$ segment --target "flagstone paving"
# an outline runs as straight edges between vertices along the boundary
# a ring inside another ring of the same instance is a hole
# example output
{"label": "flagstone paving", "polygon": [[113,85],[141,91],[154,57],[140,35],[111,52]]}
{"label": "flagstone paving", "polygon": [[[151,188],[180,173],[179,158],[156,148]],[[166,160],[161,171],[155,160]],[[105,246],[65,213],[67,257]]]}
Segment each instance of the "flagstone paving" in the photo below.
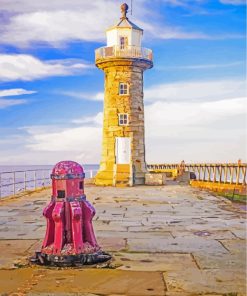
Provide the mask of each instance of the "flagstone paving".
{"label": "flagstone paving", "polygon": [[246,211],[224,198],[216,196],[201,190],[174,183],[166,186],[150,187],[140,186],[132,188],[118,188],[87,186],[86,191],[88,200],[93,203],[96,208],[97,213],[94,219],[94,226],[99,244],[113,255],[112,263],[96,268],[91,267],[71,269],[64,269],[29,266],[27,258],[40,248],[45,233],[46,225],[45,220],[42,215],[42,211],[45,205],[50,199],[50,189],[13,199],[5,199],[0,201],[0,295],[85,295],[89,296],[104,295],[132,295],[141,296],[150,295],[183,296],[208,295],[242,296],[246,295]]}

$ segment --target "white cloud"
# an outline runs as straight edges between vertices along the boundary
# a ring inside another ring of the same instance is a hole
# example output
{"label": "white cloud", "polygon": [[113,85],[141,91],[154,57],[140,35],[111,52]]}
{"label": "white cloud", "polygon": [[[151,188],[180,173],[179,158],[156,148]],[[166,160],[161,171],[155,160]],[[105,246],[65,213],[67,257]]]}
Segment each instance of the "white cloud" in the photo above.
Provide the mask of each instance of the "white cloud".
{"label": "white cloud", "polygon": [[204,64],[190,65],[172,66],[156,66],[156,70],[163,70],[167,71],[172,70],[191,70],[189,69],[193,70],[210,69],[225,68],[239,66],[245,66],[245,61],[236,61],[236,62],[221,64]]}
{"label": "white cloud", "polygon": [[88,125],[95,126],[100,126],[101,128],[103,121],[103,112],[100,112],[94,116],[84,117],[77,119],[72,120],[72,123]]}
{"label": "white cloud", "polygon": [[[79,161],[83,163],[99,163],[100,159],[100,148],[102,135],[102,131],[101,127],[87,126],[82,126],[71,128],[65,128],[61,130],[59,127],[57,131],[48,131],[46,128],[42,131],[41,129],[37,134],[37,129],[31,126],[24,128],[27,134],[27,138],[28,142],[26,145],[27,150],[31,152],[40,155],[40,160],[47,163],[50,160],[51,163],[58,161],[57,156],[61,157],[60,160],[68,158],[73,159]],[[46,160],[44,160],[44,156]]]}
{"label": "white cloud", "polygon": [[120,13],[119,3],[115,1],[106,1],[96,0],[92,2],[75,0],[67,1],[53,1],[43,0],[41,4],[31,0],[10,1],[1,0],[1,9],[16,13],[10,17],[10,21],[2,27],[1,42],[26,46],[31,42],[46,42],[56,46],[60,46],[65,42],[72,40],[104,40],[104,30],[116,22]]}
{"label": "white cloud", "polygon": [[[104,30],[116,23],[120,14],[119,3],[112,0],[104,1],[100,0],[96,0],[92,2],[75,0],[68,1],[60,0],[51,1],[45,0],[41,1],[19,0],[10,1],[6,0],[1,0],[1,7],[2,11],[8,11],[4,14],[10,18],[2,24],[0,29],[1,37],[0,43],[11,44],[22,47],[29,46],[34,42],[49,43],[56,47],[63,46],[65,43],[78,40],[83,41],[105,41]],[[210,39],[211,37],[206,34],[199,32],[187,32],[183,27],[179,28],[174,26],[171,27],[164,23],[158,23],[157,20],[162,20],[160,13],[154,9],[151,3],[147,1],[138,0],[134,5],[134,14],[130,19],[143,28],[147,35],[157,38],[166,39]],[[184,1],[172,1],[178,4],[185,5]],[[226,35],[224,38],[230,37]],[[212,38],[219,38],[217,36]]]}
{"label": "white cloud", "polygon": [[144,98],[146,102],[163,101],[171,102],[176,101],[212,101],[226,99],[228,98],[241,97],[246,95],[246,90],[245,81],[231,80],[224,80],[220,81],[202,81],[180,82],[165,84],[156,85],[145,90],[144,93]]}
{"label": "white cloud", "polygon": [[[204,4],[205,2],[205,0],[163,0],[164,3],[174,6],[182,7],[187,8],[191,8],[192,5],[200,4]],[[238,5],[242,5],[246,4],[246,1],[244,0],[219,0],[219,2],[223,4]]]}
{"label": "white cloud", "polygon": [[16,88],[18,89],[12,89],[0,90],[0,97],[14,96],[18,96],[22,95],[33,94],[37,92],[35,91],[31,91],[20,88]]}
{"label": "white cloud", "polygon": [[46,77],[55,76],[64,76],[76,74],[81,72],[91,67],[91,66],[78,61],[69,60],[53,61],[48,61],[44,62],[30,55],[24,54],[0,54],[0,81],[25,80],[31,80],[38,79]]}
{"label": "white cloud", "polygon": [[68,91],[62,91],[64,92],[60,92],[60,94],[71,97],[78,99],[86,100],[99,101],[103,101],[104,97],[104,93],[103,92],[93,93],[80,92]]}
{"label": "white cloud", "polygon": [[246,1],[244,0],[219,0],[222,4],[237,5],[245,5],[246,3]]}
{"label": "white cloud", "polygon": [[[158,89],[158,97],[152,92],[154,99],[151,104],[151,97],[145,108],[146,154],[148,163],[161,162],[178,162],[183,159],[188,162],[216,162],[235,161],[240,158],[244,160],[246,156],[246,119],[247,113],[246,98],[239,95],[243,92],[238,89],[243,87],[242,82],[230,81],[218,81],[205,84],[198,82],[182,83],[182,89],[176,92],[170,91],[164,94],[168,100],[162,99],[161,86],[152,88],[152,90]],[[20,163],[54,163],[62,159],[72,159],[85,163],[99,163],[101,151],[103,114],[99,112],[93,116],[67,120],[69,126],[31,126],[22,128],[22,143],[17,146],[23,151],[16,156],[16,151],[12,151],[15,155],[12,160],[6,157],[11,154],[9,150],[1,153],[0,162],[6,163],[7,159],[11,162]],[[196,83],[200,84],[191,92]],[[71,123],[77,124],[71,127]],[[146,93],[151,90],[146,89]],[[177,87],[181,86],[180,82]]]}
{"label": "white cloud", "polygon": [[146,117],[146,143],[147,159],[148,163],[178,162],[184,159],[188,162],[226,162],[224,161],[235,162],[238,158],[246,159],[246,136],[245,131],[247,111],[246,98],[235,98],[233,99],[228,99],[215,102],[164,102],[157,102],[146,107],[145,111]]}
{"label": "white cloud", "polygon": [[27,100],[22,99],[16,100],[12,99],[8,99],[0,98],[0,109],[2,109],[13,106],[18,105],[24,104],[27,103]]}

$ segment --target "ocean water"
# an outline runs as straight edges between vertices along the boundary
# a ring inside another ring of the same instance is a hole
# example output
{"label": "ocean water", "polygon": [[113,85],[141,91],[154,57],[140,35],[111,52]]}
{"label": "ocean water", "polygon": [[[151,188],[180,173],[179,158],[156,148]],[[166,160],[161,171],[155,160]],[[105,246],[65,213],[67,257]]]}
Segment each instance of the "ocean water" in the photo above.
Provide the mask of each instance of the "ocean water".
{"label": "ocean water", "polygon": [[[51,182],[50,177],[51,172],[54,165],[19,165],[15,166],[11,165],[8,166],[4,165],[0,165],[0,198],[6,196],[12,195],[15,193],[19,193],[25,190],[30,190],[46,186],[49,186]],[[91,165],[87,164],[83,166],[85,173],[86,178],[93,177],[96,173],[99,167],[100,166],[95,164]]]}

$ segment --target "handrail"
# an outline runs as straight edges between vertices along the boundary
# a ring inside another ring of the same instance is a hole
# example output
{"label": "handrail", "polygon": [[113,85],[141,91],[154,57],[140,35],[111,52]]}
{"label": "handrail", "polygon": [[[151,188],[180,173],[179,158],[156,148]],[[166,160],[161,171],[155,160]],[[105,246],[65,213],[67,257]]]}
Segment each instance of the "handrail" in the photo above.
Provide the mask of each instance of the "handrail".
{"label": "handrail", "polygon": [[115,46],[106,47],[102,47],[95,50],[95,58],[96,62],[99,60],[103,59],[114,58],[118,57],[121,58],[138,58],[145,59],[151,61],[153,61],[153,54],[151,49],[143,48],[144,47],[131,46],[127,46],[123,48],[119,46],[115,45]]}
{"label": "handrail", "polygon": [[[6,196],[14,196],[18,193],[23,192],[29,190],[33,190],[50,186],[51,182],[50,175],[52,169],[37,169],[35,170],[28,170],[8,171],[0,172],[0,198]],[[97,171],[92,169],[90,170],[85,170],[86,178],[93,178]]]}
{"label": "handrail", "polygon": [[161,172],[170,169],[177,169],[180,174],[184,171],[189,171],[195,173],[196,180],[200,181],[209,182],[229,184],[242,185],[246,185],[246,179],[247,163],[242,163],[240,160],[236,163],[191,163],[187,164],[183,162],[179,163],[163,164],[151,164],[147,166],[149,171],[157,172]]}

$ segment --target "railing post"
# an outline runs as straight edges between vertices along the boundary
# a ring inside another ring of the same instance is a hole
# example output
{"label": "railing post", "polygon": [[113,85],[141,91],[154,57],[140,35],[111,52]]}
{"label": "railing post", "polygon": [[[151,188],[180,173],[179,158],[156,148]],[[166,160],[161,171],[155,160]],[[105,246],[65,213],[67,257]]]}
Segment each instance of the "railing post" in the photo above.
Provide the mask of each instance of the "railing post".
{"label": "railing post", "polygon": [[36,171],[34,171],[34,188],[35,190],[37,185],[36,182]]}
{"label": "railing post", "polygon": [[206,165],[204,165],[203,170],[203,181],[205,181],[206,177]]}
{"label": "railing post", "polygon": [[224,167],[225,171],[224,169],[224,183],[227,183],[227,178],[228,168],[227,163]]}
{"label": "railing post", "polygon": [[93,178],[93,170],[90,170],[90,178]]}
{"label": "railing post", "polygon": [[215,184],[216,180],[216,164],[213,168],[213,181]]}
{"label": "railing post", "polygon": [[239,183],[240,171],[240,163],[237,168],[236,177],[236,185],[240,184]]}
{"label": "railing post", "polygon": [[0,197],[1,199],[2,191],[2,174],[0,172]]}
{"label": "railing post", "polygon": [[26,175],[26,171],[24,171],[24,190],[25,192],[27,187],[26,184],[27,179]]}
{"label": "railing post", "polygon": [[211,180],[211,167],[210,164],[207,168],[208,174],[208,182],[212,181]]}
{"label": "railing post", "polygon": [[246,183],[246,166],[242,168],[243,179],[242,184],[245,185]]}
{"label": "railing post", "polygon": [[13,174],[13,195],[15,195],[16,189],[16,185],[15,187],[16,183],[15,185],[16,181],[16,176],[14,171]]}
{"label": "railing post", "polygon": [[220,165],[218,169],[219,173],[219,183],[223,182],[222,181],[222,165]]}
{"label": "railing post", "polygon": [[230,184],[234,183],[233,182],[234,166],[233,168],[233,165],[230,169]]}

